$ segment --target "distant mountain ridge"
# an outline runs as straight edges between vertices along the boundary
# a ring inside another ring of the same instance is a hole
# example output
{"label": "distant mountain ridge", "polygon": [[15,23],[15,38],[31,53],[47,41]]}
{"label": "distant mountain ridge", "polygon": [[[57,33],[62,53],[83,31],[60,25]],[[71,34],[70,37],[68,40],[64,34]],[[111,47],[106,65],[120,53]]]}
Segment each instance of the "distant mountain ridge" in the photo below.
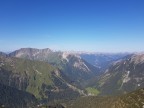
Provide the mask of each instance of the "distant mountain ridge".
{"label": "distant mountain ridge", "polygon": [[103,71],[110,66],[113,62],[118,60],[130,54],[128,53],[80,53],[79,55],[85,60],[89,63],[96,67],[100,68],[101,71]]}
{"label": "distant mountain ridge", "polygon": [[53,51],[48,48],[43,49],[31,48],[22,48],[20,49],[10,53],[9,56],[13,56],[23,58],[27,58],[31,60],[35,60],[34,59],[39,57],[42,56],[46,56]]}

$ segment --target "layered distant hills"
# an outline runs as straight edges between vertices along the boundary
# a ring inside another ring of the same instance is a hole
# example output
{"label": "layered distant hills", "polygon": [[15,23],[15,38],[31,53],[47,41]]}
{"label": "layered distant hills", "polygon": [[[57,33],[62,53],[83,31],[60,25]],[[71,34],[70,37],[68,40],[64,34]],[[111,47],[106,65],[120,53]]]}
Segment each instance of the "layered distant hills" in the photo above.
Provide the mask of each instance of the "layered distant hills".
{"label": "layered distant hills", "polygon": [[78,55],[89,63],[96,67],[98,67],[101,71],[102,72],[110,66],[113,62],[118,60],[130,54],[128,53],[81,53]]}
{"label": "layered distant hills", "polygon": [[[144,53],[133,54],[125,53],[112,54],[106,53],[102,54],[90,53],[85,53],[54,51],[48,48],[44,49],[28,48],[23,48],[7,54],[0,52],[0,89],[2,94],[0,94],[1,98],[0,103],[1,106],[12,106],[17,108],[22,106],[27,108],[27,107],[31,106],[39,107],[50,102],[59,102],[66,103],[70,100],[75,99],[79,97],[85,96],[85,97],[71,104],[75,106],[68,107],[77,107],[81,108],[83,106],[77,106],[79,102],[82,103],[86,101],[89,102],[90,100],[98,102],[94,103],[89,103],[96,106],[100,100],[100,105],[101,104],[99,108],[103,108],[102,106],[106,101],[111,103],[115,105],[119,102],[123,102],[124,96],[126,99],[128,95],[122,95],[144,87]],[[92,95],[94,96],[98,95],[99,96],[111,96],[110,98],[96,97],[88,97]],[[57,108],[62,108],[66,106],[60,104],[56,104]],[[122,97],[118,97],[113,95],[121,95]],[[21,101],[19,97],[24,97]],[[20,101],[13,101],[14,99]],[[138,91],[134,93],[140,93]],[[52,105],[51,107],[56,107]],[[116,108],[115,106],[111,108]],[[119,106],[118,108],[122,105],[118,105]]]}

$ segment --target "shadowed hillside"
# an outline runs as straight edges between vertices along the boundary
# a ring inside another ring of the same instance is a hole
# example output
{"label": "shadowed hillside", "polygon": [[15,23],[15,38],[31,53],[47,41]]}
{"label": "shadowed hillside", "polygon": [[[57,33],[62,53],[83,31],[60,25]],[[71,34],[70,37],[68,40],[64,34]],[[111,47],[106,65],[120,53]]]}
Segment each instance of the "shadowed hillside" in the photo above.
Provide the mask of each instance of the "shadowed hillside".
{"label": "shadowed hillside", "polygon": [[15,88],[3,85],[4,84],[0,84],[0,107],[13,108],[25,108],[33,106],[33,107],[36,106],[37,102],[36,97],[35,99],[34,95],[31,94],[23,91],[21,91]]}

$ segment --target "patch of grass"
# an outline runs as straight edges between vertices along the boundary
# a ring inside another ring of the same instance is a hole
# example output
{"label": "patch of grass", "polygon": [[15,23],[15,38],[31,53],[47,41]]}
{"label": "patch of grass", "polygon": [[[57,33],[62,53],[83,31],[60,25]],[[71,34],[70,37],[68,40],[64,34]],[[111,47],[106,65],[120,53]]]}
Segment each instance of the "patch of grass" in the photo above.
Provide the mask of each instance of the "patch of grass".
{"label": "patch of grass", "polygon": [[[19,81],[23,82],[18,84],[21,84],[19,85],[23,84],[27,85],[26,88],[22,89],[28,92],[33,94],[36,98],[40,99],[44,96],[45,96],[45,93],[43,93],[43,96],[39,93],[42,91],[42,84],[51,85],[53,85],[52,74],[52,72],[56,70],[56,68],[45,62],[38,61],[34,61],[25,59],[11,58],[7,58],[9,59],[6,59],[4,64],[6,64],[2,67],[6,70],[9,71],[13,74],[17,75]],[[16,85],[18,85],[17,83]]]}
{"label": "patch of grass", "polygon": [[88,87],[87,89],[86,87],[86,91],[91,94],[96,96],[101,92],[96,89],[97,88]]}

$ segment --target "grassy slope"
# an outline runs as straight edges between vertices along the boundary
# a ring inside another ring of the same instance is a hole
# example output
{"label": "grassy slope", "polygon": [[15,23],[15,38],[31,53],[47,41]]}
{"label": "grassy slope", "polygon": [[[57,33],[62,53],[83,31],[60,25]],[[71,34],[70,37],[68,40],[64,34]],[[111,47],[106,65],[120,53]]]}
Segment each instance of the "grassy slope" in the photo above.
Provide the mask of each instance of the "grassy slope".
{"label": "grassy slope", "polygon": [[53,72],[55,68],[46,63],[37,61],[34,62],[29,60],[13,58],[14,59],[9,58],[4,62],[6,62],[4,66],[3,65],[3,69],[7,70],[12,71],[13,74],[17,74],[24,78],[28,78],[28,85],[26,89],[26,91],[27,91],[33,94],[38,98],[42,97],[39,94],[39,90],[44,82],[45,84],[49,85],[52,85],[51,74],[52,70]]}
{"label": "grassy slope", "polygon": [[76,90],[74,90],[68,86],[70,81],[60,70],[49,64],[45,62],[37,61],[33,61],[24,59],[14,58],[6,57],[8,58],[0,57],[0,65],[2,61],[2,63],[5,65],[0,66],[0,82],[6,85],[9,85],[13,87],[17,88],[21,90],[26,91],[35,95],[35,97],[41,100],[42,99],[52,99],[50,100],[57,99],[65,99],[74,98],[80,95],[78,91]]}
{"label": "grassy slope", "polygon": [[[5,68],[7,70],[12,70],[12,73],[17,74],[18,74],[22,77],[27,77],[28,79],[28,83],[29,83],[26,89],[26,91],[27,91],[34,94],[38,99],[40,97],[39,92],[39,90],[44,82],[45,84],[49,85],[52,85],[51,74],[52,70],[53,72],[55,68],[46,63],[37,61],[33,62],[33,61],[22,59],[18,59],[14,58],[12,59],[6,59],[6,63],[8,63],[2,68]],[[11,62],[8,62],[9,61]]]}

